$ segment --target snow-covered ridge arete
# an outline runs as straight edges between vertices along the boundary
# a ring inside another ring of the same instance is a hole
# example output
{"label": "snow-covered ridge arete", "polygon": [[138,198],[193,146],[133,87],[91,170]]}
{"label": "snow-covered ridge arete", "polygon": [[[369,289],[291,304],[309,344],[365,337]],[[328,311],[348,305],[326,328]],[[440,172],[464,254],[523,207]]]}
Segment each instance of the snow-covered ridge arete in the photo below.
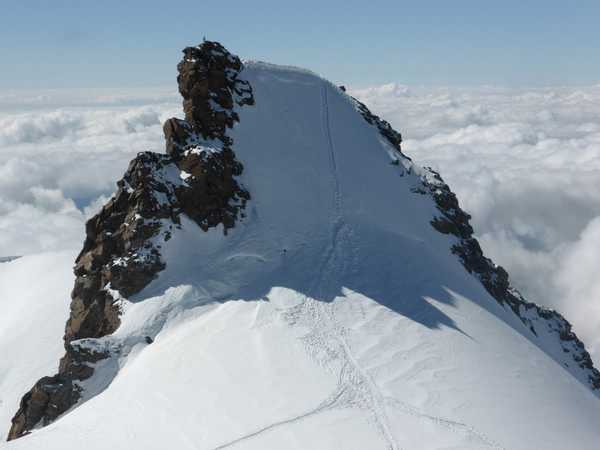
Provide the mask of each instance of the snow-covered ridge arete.
{"label": "snow-covered ridge arete", "polygon": [[77,263],[73,304],[65,336],[66,355],[56,378],[40,380],[22,400],[9,437],[18,437],[65,414],[58,422],[14,443],[15,448],[58,448],[66,442],[100,449],[114,444],[123,448],[449,448],[593,448],[600,437],[597,425],[599,375],[583,345],[560,315],[527,302],[509,285],[507,273],[484,256],[454,195],[436,172],[419,167],[400,151],[401,135],[342,90],[308,71],[259,63],[242,63],[217,43],[208,42],[185,50],[178,80],[187,120],[171,119],[164,125],[168,154],[142,153],[131,164],[114,198],[87,226],[87,239]]}

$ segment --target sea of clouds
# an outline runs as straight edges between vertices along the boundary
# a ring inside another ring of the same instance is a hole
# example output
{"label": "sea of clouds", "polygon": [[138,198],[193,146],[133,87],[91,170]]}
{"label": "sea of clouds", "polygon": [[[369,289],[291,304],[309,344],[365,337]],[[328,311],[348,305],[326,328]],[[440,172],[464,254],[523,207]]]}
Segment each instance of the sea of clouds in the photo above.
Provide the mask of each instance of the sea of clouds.
{"label": "sea of clouds", "polygon": [[[488,87],[468,88],[409,87],[393,84],[349,91],[404,134],[403,151],[418,162],[438,170],[458,196],[463,208],[473,216],[472,222],[485,253],[508,270],[515,286],[530,300],[559,310],[571,321],[592,352],[600,359],[600,212],[600,86],[572,88],[508,89]],[[115,183],[137,152],[147,150],[161,151],[164,147],[161,125],[166,118],[181,115],[180,97],[173,90],[156,88],[120,91],[84,90],[33,92],[0,92],[0,257],[82,246],[85,219],[93,215],[115,190]]]}
{"label": "sea of clouds", "polygon": [[176,115],[181,108],[179,99],[175,92],[153,88],[148,91],[106,92],[95,90],[0,93],[0,256],[25,254],[81,246],[86,218],[94,214],[115,190],[115,182],[122,176],[129,162],[138,152],[146,150],[160,151],[165,147],[161,124],[167,118]]}

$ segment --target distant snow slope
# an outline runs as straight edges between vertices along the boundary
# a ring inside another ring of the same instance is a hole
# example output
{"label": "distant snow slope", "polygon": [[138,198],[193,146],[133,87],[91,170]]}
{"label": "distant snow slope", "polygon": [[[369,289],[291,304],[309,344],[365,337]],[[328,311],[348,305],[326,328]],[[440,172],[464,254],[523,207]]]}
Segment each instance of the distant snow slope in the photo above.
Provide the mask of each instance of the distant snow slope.
{"label": "distant snow slope", "polygon": [[245,165],[242,181],[252,195],[246,218],[225,236],[220,228],[204,232],[188,219],[161,249],[168,268],[140,294],[123,302],[122,324],[115,334],[94,341],[121,357],[99,363],[94,377],[84,383],[89,400],[49,426],[4,446],[11,449],[62,449],[68,447],[135,449],[432,449],[582,450],[598,448],[600,403],[596,396],[543,351],[553,344],[523,337],[523,325],[509,309],[503,309],[463,267],[449,250],[455,239],[437,232],[429,223],[437,213],[432,198],[410,192],[419,178],[391,161],[385,140],[356,111],[350,99],[324,80],[303,71],[253,62],[242,72],[254,88],[256,105],[239,110],[240,122],[231,133],[237,156]]}
{"label": "distant snow slope", "polygon": [[62,343],[65,319],[68,315],[70,294],[73,282],[72,267],[76,253],[72,251],[63,251],[23,257],[0,264],[0,425],[0,440],[5,441],[12,416],[17,410],[21,397],[37,379],[55,371],[60,357],[64,351]]}
{"label": "distant snow slope", "polygon": [[0,263],[5,263],[10,262],[18,258],[18,256],[0,256]]}

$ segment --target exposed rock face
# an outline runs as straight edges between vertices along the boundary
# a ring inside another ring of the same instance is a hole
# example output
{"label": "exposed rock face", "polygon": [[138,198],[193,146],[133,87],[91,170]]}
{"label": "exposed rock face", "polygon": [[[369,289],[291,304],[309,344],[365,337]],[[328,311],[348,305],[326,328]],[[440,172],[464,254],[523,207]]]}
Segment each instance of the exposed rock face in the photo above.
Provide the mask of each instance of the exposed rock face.
{"label": "exposed rock face", "polygon": [[183,104],[186,120],[194,129],[206,139],[219,139],[223,141],[229,141],[225,137],[225,130],[232,127],[235,121],[240,120],[237,114],[233,109],[234,102],[241,105],[254,103],[251,86],[246,81],[236,78],[242,67],[241,62],[237,56],[233,56],[218,43],[214,42],[205,42],[202,46],[184,48],[184,58],[178,65],[179,74],[177,79],[180,93],[184,99]]}
{"label": "exposed rock face", "polygon": [[93,363],[111,356],[109,352],[98,351],[83,345],[85,338],[98,338],[113,333],[120,325],[119,298],[135,295],[150,283],[165,266],[161,258],[161,244],[169,240],[174,227],[180,227],[180,214],[185,214],[205,231],[222,224],[225,234],[243,215],[243,210],[251,195],[235,179],[244,171],[232,148],[233,143],[226,133],[239,118],[233,106],[253,105],[254,101],[250,84],[238,78],[243,67],[241,61],[216,42],[205,42],[197,47],[188,47],[183,51],[184,57],[178,66],[178,85],[184,100],[185,121],[174,118],[167,120],[163,127],[166,141],[166,154],[143,152],[132,160],[123,178],[117,183],[118,189],[113,198],[86,225],[86,239],[75,265],[76,282],[72,293],[71,311],[64,337],[66,354],[60,361],[58,374],[40,379],[21,400],[20,407],[13,419],[8,440],[20,437],[36,426],[48,424],[75,404],[81,396],[81,382],[93,376]]}
{"label": "exposed rock face", "polygon": [[[354,98],[353,99],[358,110],[363,117],[368,123],[377,127],[382,136],[384,136],[388,141],[400,155],[410,161],[410,158],[402,153],[401,147],[402,137],[400,133],[393,129],[391,125],[386,121],[371,113],[371,112],[365,104]],[[345,88],[343,90],[345,93]]]}
{"label": "exposed rock face", "polygon": [[[8,440],[16,438],[26,434],[39,423],[46,425],[57,418],[61,414],[65,411],[65,406],[74,403],[77,399],[78,394],[71,381],[56,374],[54,377],[45,377],[39,380],[27,394],[22,398],[19,411],[27,409],[28,414],[17,414],[13,420],[13,425]],[[18,434],[12,433],[12,430],[24,430]],[[64,383],[65,387],[61,388]]]}
{"label": "exposed rock face", "polygon": [[[493,263],[489,258],[485,257],[478,242],[473,236],[473,229],[469,222],[472,217],[461,209],[456,196],[438,173],[430,168],[425,168],[426,172],[422,174],[420,186],[414,187],[413,192],[431,196],[440,214],[431,221],[431,224],[438,232],[455,236],[458,241],[452,247],[452,252],[457,255],[467,271],[477,277],[495,300],[502,305],[508,305],[525,326],[537,337],[539,331],[548,332],[554,336],[562,352],[571,354],[575,366],[583,370],[587,377],[587,382],[592,390],[600,389],[600,373],[594,366],[590,355],[586,350],[583,344],[572,331],[572,325],[561,315],[555,311],[543,308],[533,303],[526,301],[520,293],[510,285],[508,274],[504,268]],[[399,154],[403,158],[411,160],[400,151],[401,135],[392,128],[389,123],[372,114],[364,104],[354,99],[357,108],[367,122],[377,127],[381,133]]]}

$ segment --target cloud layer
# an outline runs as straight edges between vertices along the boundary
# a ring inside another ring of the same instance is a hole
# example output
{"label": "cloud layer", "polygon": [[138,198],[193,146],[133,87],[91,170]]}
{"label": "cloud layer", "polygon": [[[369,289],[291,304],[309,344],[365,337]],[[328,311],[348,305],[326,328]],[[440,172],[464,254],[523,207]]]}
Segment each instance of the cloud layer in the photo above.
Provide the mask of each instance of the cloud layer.
{"label": "cloud layer", "polygon": [[83,93],[50,92],[41,94],[26,94],[19,96],[0,94],[0,254],[24,254],[80,246],[83,240],[84,224],[87,217],[97,211],[115,189],[115,181],[121,177],[131,159],[140,151],[161,149],[164,145],[161,126],[165,119],[177,114],[180,109],[179,101],[164,94],[149,94],[84,97]]}
{"label": "cloud layer", "polygon": [[404,151],[422,164],[431,166],[439,171],[457,194],[463,208],[472,214],[474,227],[486,254],[507,268],[515,285],[531,300],[559,310],[571,321],[590,349],[600,359],[600,280],[596,274],[600,267],[600,86],[581,88],[550,88],[531,90],[484,88],[471,89],[417,88],[391,84],[352,92],[404,133]]}
{"label": "cloud layer", "polygon": [[[525,90],[489,88],[419,88],[390,84],[351,92],[404,133],[404,151],[422,164],[436,168],[457,194],[463,207],[473,216],[473,225],[487,255],[507,268],[516,286],[531,300],[562,311],[595,354],[600,359],[600,278],[596,274],[600,261],[600,86]],[[164,143],[160,124],[167,118],[181,114],[179,95],[166,89],[129,90],[121,92],[80,90],[24,93],[0,92],[0,256],[66,248],[79,248],[83,240],[84,222],[108,199],[131,158],[139,151],[161,149]]]}

